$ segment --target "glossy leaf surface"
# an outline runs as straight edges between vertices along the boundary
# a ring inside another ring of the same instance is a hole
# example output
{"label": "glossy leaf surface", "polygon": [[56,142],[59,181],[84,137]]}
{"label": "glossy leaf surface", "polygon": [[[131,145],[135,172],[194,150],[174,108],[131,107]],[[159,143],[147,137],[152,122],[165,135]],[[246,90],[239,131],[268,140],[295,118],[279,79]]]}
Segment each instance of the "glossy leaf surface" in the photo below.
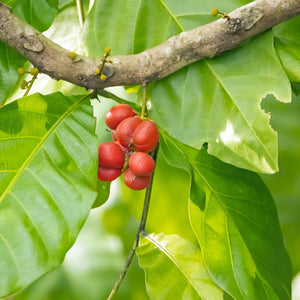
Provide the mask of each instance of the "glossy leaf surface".
{"label": "glossy leaf surface", "polygon": [[290,80],[293,81],[300,82],[300,38],[299,34],[300,22],[300,16],[293,19],[283,23],[273,28],[275,39],[275,48],[284,67],[288,75]]}
{"label": "glossy leaf surface", "polygon": [[97,152],[97,139],[94,133],[95,127],[95,120],[92,115],[92,108],[89,100],[85,100],[85,96],[75,96],[65,97],[60,92],[46,96],[36,94],[19,100],[7,105],[0,109],[0,267],[0,295],[3,296],[24,288],[40,276],[54,268],[61,263],[66,252],[74,242],[84,221],[87,216],[96,196]]}
{"label": "glossy leaf surface", "polygon": [[162,134],[161,148],[165,157],[171,164],[187,170],[191,176],[191,184],[189,210],[191,224],[200,244],[206,266],[211,277],[216,284],[235,299],[290,299],[291,267],[287,253],[284,247],[276,209],[273,199],[265,185],[257,174],[225,164],[207,153],[205,147],[199,151],[177,142],[165,134]]}
{"label": "glossy leaf surface", "polygon": [[[162,80],[152,84],[152,108],[149,116],[174,137],[182,142],[199,150],[205,141],[209,143],[208,151],[222,160],[231,164],[257,172],[272,173],[278,171],[277,135],[269,125],[269,116],[264,113],[260,106],[261,99],[271,92],[278,100],[289,102],[291,98],[291,92],[289,80],[277,57],[273,44],[273,33],[270,31],[250,40],[238,48],[213,59],[206,59],[191,65]],[[193,0],[183,1],[145,1],[132,0],[124,2],[116,1],[97,1],[88,17],[83,33],[83,41],[88,53],[97,57],[108,44],[112,49],[112,54],[131,54],[141,52],[162,42],[171,36],[207,23],[214,20],[210,13],[212,7],[220,7],[219,1],[197,1]],[[222,1],[222,11],[230,11],[248,1]],[[115,6],[121,8],[116,11]],[[90,31],[91,26],[95,29]],[[117,33],[118,37],[112,35]]]}
{"label": "glossy leaf surface", "polygon": [[151,299],[196,299],[210,299],[219,300],[223,299],[223,293],[211,280],[203,264],[200,249],[190,242],[176,235],[154,234],[141,236],[139,246],[136,251],[139,258],[139,262],[145,271],[147,292]]}
{"label": "glossy leaf surface", "polygon": [[286,104],[276,102],[270,97],[263,102],[263,107],[268,111],[272,112],[271,124],[278,131],[279,143],[279,162],[280,172],[273,175],[264,175],[263,178],[273,195],[277,206],[282,230],[285,243],[292,262],[294,274],[300,272],[300,238],[299,234],[300,222],[300,160],[300,108],[300,97],[294,94],[292,103]]}

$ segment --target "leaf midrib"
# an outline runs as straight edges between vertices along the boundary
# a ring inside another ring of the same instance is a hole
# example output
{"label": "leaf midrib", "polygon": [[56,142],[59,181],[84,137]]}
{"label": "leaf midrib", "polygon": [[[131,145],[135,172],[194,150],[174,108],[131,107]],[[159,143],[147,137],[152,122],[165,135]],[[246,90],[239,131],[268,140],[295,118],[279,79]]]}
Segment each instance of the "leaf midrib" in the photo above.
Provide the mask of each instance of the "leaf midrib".
{"label": "leaf midrib", "polygon": [[[210,184],[208,183],[206,179],[201,172],[197,169],[196,170],[197,172],[207,186],[214,195],[220,205],[223,209],[225,213],[227,218],[228,218],[235,224],[230,215],[231,214],[228,214],[226,207],[223,206],[221,199],[220,200],[218,196],[214,191],[214,190]],[[240,232],[237,227],[237,231],[238,231],[245,246],[248,250],[250,254],[255,265],[255,267],[259,276],[260,280],[266,284],[275,292],[272,286],[270,286],[270,284],[264,280],[259,270],[258,269],[254,259],[251,252],[248,248],[248,247],[243,238]],[[175,148],[183,155],[183,154],[182,150],[171,140],[169,138],[169,142],[172,143]],[[187,155],[184,155],[187,159],[190,165],[192,163]],[[191,224],[193,228],[194,229],[193,225]],[[234,273],[233,269],[232,270]]]}
{"label": "leaf midrib", "polygon": [[169,253],[167,249],[160,244],[157,240],[153,238],[149,235],[148,234],[144,234],[143,236],[160,249],[174,264],[177,268],[184,276],[196,292],[199,296],[201,296],[203,300],[207,300],[198,290],[194,283],[192,278],[185,272],[183,268],[180,267],[177,263],[175,258]]}
{"label": "leaf midrib", "polygon": [[21,166],[18,170],[18,171],[10,183],[7,187],[2,194],[0,198],[0,204],[9,192],[12,186],[13,186],[27,166],[31,161],[49,136],[54,132],[57,127],[65,118],[67,116],[77,108],[86,98],[87,100],[87,95],[81,98],[77,101],[65,111],[65,113],[61,115],[58,119],[53,125],[49,131],[44,135],[36,146]]}
{"label": "leaf midrib", "polygon": [[182,25],[176,17],[169,8],[164,1],[165,0],[159,0],[164,7],[171,17],[182,31],[185,31]]}
{"label": "leaf midrib", "polygon": [[237,108],[240,114],[250,130],[258,142],[269,158],[269,159],[268,163],[272,162],[272,169],[277,169],[272,158],[272,156],[266,148],[264,144],[261,140],[257,135],[253,128],[250,125],[247,119],[243,113],[242,112],[238,105],[234,100],[234,98],[230,93],[221,80],[208,62],[204,59],[205,62],[208,67],[212,73],[213,73],[217,80],[230,98],[235,107]]}

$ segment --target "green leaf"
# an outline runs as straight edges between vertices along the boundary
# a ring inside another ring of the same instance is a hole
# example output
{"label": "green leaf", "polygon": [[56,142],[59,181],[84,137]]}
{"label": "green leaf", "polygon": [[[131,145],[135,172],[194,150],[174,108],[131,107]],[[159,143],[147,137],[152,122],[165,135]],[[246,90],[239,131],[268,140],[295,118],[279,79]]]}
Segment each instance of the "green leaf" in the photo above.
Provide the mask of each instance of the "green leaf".
{"label": "green leaf", "polygon": [[0,59],[0,108],[1,106],[1,102],[5,101],[12,93],[17,84],[18,78],[17,69],[24,66],[26,59],[21,55],[11,48],[4,43],[0,41],[0,54],[1,52]]}
{"label": "green leaf", "polygon": [[0,109],[0,282],[0,296],[10,294],[24,288],[45,273],[51,270],[61,263],[66,252],[74,242],[83,224],[96,197],[97,143],[97,138],[94,133],[95,127],[95,120],[92,115],[92,108],[86,96],[75,96],[65,97],[60,92],[45,96],[36,94],[13,102]]}
{"label": "green leaf", "polygon": [[98,192],[97,197],[94,203],[93,204],[93,208],[96,208],[104,204],[107,200],[109,196],[110,192],[110,186],[111,182],[106,182],[98,180],[97,181],[97,190]]}
{"label": "green leaf", "polygon": [[300,22],[300,17],[296,17],[273,28],[275,39],[275,48],[284,67],[288,75],[290,80],[293,81],[300,82],[300,38],[299,34]]}
{"label": "green leaf", "polygon": [[89,55],[98,57],[103,55],[105,47],[109,46],[112,50],[112,55],[117,55],[138,53],[163,41],[175,34],[180,33],[183,29],[188,30],[203,25],[216,19],[210,15],[211,9],[217,5],[220,9],[230,11],[249,2],[245,0],[223,0],[221,4],[218,0],[211,1],[199,0],[176,1],[170,0],[154,0],[150,1],[140,0],[129,0],[125,1],[119,0],[102,0],[95,2],[92,9],[87,17],[83,28],[82,37],[83,45]]}
{"label": "green leaf", "polygon": [[300,97],[295,95],[291,104],[275,103],[271,96],[264,100],[263,107],[268,111],[272,111],[271,125],[278,131],[279,139],[279,162],[280,172],[273,175],[264,175],[263,178],[275,199],[278,210],[279,218],[286,246],[291,258],[294,274],[300,272],[300,238],[299,234],[300,222],[300,171],[300,118]]}
{"label": "green leaf", "polygon": [[[207,141],[209,145],[208,152],[228,163],[257,172],[273,173],[278,171],[278,154],[277,135],[269,125],[269,116],[265,114],[260,107],[260,100],[270,93],[275,95],[277,99],[288,103],[291,98],[291,90],[289,81],[285,72],[281,65],[273,46],[273,32],[269,31],[245,43],[238,48],[213,59],[206,59],[193,64],[158,82],[152,84],[152,108],[149,116],[165,130],[181,142],[198,149]],[[125,3],[121,1],[110,1],[97,1],[87,19],[83,33],[83,41],[88,53],[95,56],[102,55],[104,47],[111,46],[113,54],[131,54],[141,52],[162,42],[171,36],[215,20],[210,13],[212,7],[218,7],[227,12],[248,2],[231,0],[223,1],[221,8],[219,1],[189,0],[181,2],[177,1],[146,1],[130,0]],[[116,11],[116,6],[121,8]],[[166,24],[162,29],[161,24]]]}
{"label": "green leaf", "polygon": [[102,56],[105,52],[105,47],[110,47],[112,50],[112,55],[132,53],[132,49],[133,45],[132,38],[134,34],[136,14],[137,14],[140,0],[129,0],[125,1],[121,0],[103,0],[101,1],[95,1],[93,6],[85,21],[82,32],[82,43],[88,55],[96,57]]}
{"label": "green leaf", "polygon": [[58,0],[21,0],[23,1],[17,0],[2,0],[2,2],[6,4],[12,8],[13,14],[22,19],[35,28],[40,31],[44,31],[48,29],[52,23],[55,17],[58,10]]}
{"label": "green leaf", "polygon": [[[277,58],[272,45],[273,41],[272,32],[267,32],[244,45],[217,58],[205,60],[194,64],[161,81],[154,85],[152,93],[152,100],[153,108],[150,115],[159,125],[180,141],[195,148],[200,149],[204,142],[209,142],[208,152],[216,156],[220,159],[236,166],[259,172],[272,173],[278,171],[277,135],[269,125],[269,117],[260,109],[260,100],[269,93],[273,93],[279,99],[286,102],[290,100],[290,84]],[[264,61],[264,68],[261,67],[261,61]]]}
{"label": "green leaf", "polygon": [[291,267],[287,253],[284,247],[276,209],[271,195],[261,179],[257,174],[225,164],[207,153],[205,147],[199,151],[179,143],[162,132],[161,137],[161,148],[167,161],[173,165],[188,170],[191,176],[191,186],[189,208],[190,218],[192,226],[200,244],[206,266],[213,281],[221,288],[236,299],[256,300],[261,299],[290,299]]}
{"label": "green leaf", "polygon": [[204,299],[223,299],[223,293],[211,280],[202,262],[200,249],[192,243],[176,235],[167,235],[161,234],[142,235],[140,238],[139,246],[136,250],[138,255],[140,265],[143,267],[146,275],[146,285],[148,294],[151,299]]}

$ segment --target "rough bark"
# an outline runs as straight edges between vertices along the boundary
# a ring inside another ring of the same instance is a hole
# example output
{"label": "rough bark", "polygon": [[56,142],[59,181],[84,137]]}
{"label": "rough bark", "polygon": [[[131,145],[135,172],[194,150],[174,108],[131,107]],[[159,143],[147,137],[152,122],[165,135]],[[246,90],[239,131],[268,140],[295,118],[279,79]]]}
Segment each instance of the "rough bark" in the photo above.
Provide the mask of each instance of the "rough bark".
{"label": "rough bark", "polygon": [[95,76],[94,72],[102,63],[101,59],[93,58],[79,55],[75,61],[69,57],[69,51],[56,44],[29,25],[13,15],[10,8],[0,2],[0,39],[15,49],[25,57],[42,72],[57,80],[62,79],[90,89],[97,89],[111,86],[135,84],[143,84],[157,80],[167,76],[187,65],[207,57],[213,57],[225,51],[235,48],[243,41],[300,14],[300,0],[257,0],[235,10],[228,14],[230,19],[222,18],[208,24],[172,37],[162,44],[135,55],[115,56],[111,58],[112,63],[106,63],[103,72],[107,77],[105,81],[100,81],[99,76]]}

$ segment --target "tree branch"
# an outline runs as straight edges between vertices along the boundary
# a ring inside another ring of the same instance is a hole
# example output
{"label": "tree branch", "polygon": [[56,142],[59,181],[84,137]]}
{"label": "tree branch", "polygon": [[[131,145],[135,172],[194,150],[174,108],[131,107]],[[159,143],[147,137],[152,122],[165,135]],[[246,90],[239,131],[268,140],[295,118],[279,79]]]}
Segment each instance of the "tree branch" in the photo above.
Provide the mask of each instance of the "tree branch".
{"label": "tree branch", "polygon": [[165,77],[185,66],[207,57],[213,57],[225,51],[236,47],[243,41],[300,14],[300,0],[256,0],[228,14],[230,19],[220,19],[216,21],[172,37],[162,44],[135,55],[115,56],[111,58],[112,63],[106,63],[102,72],[106,75],[106,80],[102,81],[93,72],[102,64],[102,60],[79,55],[77,60],[72,60],[69,56],[69,51],[56,44],[29,25],[13,15],[10,8],[0,2],[0,40],[17,50],[42,72],[57,80],[62,79],[84,87],[88,89],[98,89],[111,86],[135,84],[145,84]]}

